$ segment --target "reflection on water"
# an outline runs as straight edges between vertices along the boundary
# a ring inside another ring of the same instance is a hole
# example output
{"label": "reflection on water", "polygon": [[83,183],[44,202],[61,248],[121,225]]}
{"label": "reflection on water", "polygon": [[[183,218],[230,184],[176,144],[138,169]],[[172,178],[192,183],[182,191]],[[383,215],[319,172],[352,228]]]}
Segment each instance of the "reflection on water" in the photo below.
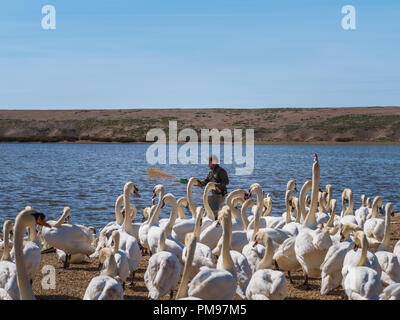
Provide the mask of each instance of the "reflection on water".
{"label": "reflection on water", "polygon": [[[139,188],[142,198],[131,198],[138,209],[137,221],[141,221],[143,208],[151,204],[152,188],[159,183],[165,184],[166,192],[171,192],[178,198],[186,195],[186,186],[176,181],[180,178],[189,178],[195,176],[204,179],[208,172],[208,166],[203,164],[195,165],[159,165],[155,167],[178,177],[172,180],[147,180],[147,169],[152,166],[147,163],[145,155],[149,145],[99,144],[78,145],[64,144],[0,144],[0,208],[1,222],[6,218],[14,218],[27,204],[45,213],[49,219],[57,219],[61,214],[64,206],[70,206],[72,223],[80,223],[100,228],[113,219],[114,205],[116,198],[122,193],[125,182],[130,180],[135,182]],[[318,153],[321,172],[320,183],[323,190],[328,183],[333,185],[333,195],[338,201],[338,214],[341,209],[341,193],[344,188],[352,188],[355,201],[355,209],[360,206],[360,197],[362,193],[372,198],[380,194],[385,202],[392,201],[395,211],[399,210],[400,204],[398,191],[400,187],[400,146],[321,146],[255,145],[255,168],[251,176],[234,176],[236,164],[222,165],[227,169],[230,180],[229,190],[240,188],[248,189],[252,183],[258,182],[266,193],[270,193],[273,200],[273,213],[283,212],[285,188],[288,180],[296,179],[299,191],[304,182],[311,178],[313,154]],[[202,188],[194,187],[194,199],[197,205],[202,204]],[[170,208],[164,207],[159,218],[168,217]],[[221,157],[223,162],[223,152],[221,147]]]}

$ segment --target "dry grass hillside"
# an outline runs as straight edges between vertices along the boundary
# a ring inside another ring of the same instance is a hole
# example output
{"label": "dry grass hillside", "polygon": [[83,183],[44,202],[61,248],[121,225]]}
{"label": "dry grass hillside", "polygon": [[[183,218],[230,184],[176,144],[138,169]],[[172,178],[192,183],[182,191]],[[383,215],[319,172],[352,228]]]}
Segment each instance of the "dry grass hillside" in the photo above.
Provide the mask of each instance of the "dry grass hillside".
{"label": "dry grass hillside", "polygon": [[255,129],[255,142],[261,144],[288,143],[381,143],[400,144],[400,107],[365,107],[363,108],[282,108],[236,109],[130,109],[108,110],[0,110],[0,141],[5,142],[130,142],[145,142],[148,130],[152,128],[162,128],[168,133],[169,120],[176,120],[178,124],[178,130],[185,128],[193,128],[199,133],[201,128],[208,129],[215,128],[220,130],[225,128]]}

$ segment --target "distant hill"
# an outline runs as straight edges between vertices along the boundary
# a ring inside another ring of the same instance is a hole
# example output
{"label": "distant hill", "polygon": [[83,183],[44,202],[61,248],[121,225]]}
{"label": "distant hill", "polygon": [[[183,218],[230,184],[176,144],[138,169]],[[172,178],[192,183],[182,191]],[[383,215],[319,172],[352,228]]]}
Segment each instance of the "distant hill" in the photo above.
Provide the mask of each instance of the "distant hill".
{"label": "distant hill", "polygon": [[294,143],[332,144],[339,143],[350,144],[367,143],[379,143],[400,144],[400,107],[355,107],[353,108],[286,108],[220,109],[127,109],[105,110],[0,110],[0,142],[121,142],[134,143],[146,142],[146,133],[152,128],[162,128],[168,133],[169,120],[177,120],[179,130],[190,127],[200,133],[200,129],[210,129],[215,128],[220,130],[225,128],[255,129],[255,143],[263,144]]}

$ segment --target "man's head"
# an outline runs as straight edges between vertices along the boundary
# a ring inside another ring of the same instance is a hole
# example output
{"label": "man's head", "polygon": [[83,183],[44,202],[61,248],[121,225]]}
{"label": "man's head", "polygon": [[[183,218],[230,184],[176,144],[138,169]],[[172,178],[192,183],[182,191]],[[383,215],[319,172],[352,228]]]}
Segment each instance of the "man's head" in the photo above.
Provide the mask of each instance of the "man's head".
{"label": "man's head", "polygon": [[218,164],[218,157],[215,155],[211,155],[210,157],[209,155],[208,161],[209,159],[208,165],[210,169],[211,169],[215,168]]}

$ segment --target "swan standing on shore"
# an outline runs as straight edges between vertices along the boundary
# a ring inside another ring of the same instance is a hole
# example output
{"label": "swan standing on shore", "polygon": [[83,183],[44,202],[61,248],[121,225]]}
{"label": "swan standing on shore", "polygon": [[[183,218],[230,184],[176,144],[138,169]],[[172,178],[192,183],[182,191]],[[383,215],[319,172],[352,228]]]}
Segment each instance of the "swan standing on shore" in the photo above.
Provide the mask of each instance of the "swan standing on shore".
{"label": "swan standing on shore", "polygon": [[217,269],[205,267],[193,278],[189,285],[188,294],[191,296],[203,299],[214,300],[232,300],[237,288],[237,280],[236,271],[230,252],[231,219],[231,215],[227,207],[225,205],[219,213],[218,221],[222,222],[223,233],[222,260],[223,258],[222,269]]}
{"label": "swan standing on shore", "polygon": [[357,221],[359,226],[362,228],[364,227],[365,222],[367,219],[369,212],[368,208],[365,205],[365,194],[362,194],[361,197],[361,204],[360,208],[355,211],[355,217]]}
{"label": "swan standing on shore", "polygon": [[273,248],[272,241],[265,232],[259,231],[256,235],[254,245],[257,245],[258,242],[263,242],[265,246],[265,253],[263,258],[257,266],[257,271],[252,276],[246,290],[246,297],[250,300],[282,300],[287,296],[288,290],[284,274],[280,271],[272,270],[271,268],[273,253]]}
{"label": "swan standing on shore", "polygon": [[[14,229],[14,240],[15,262],[14,266],[16,270],[16,276],[18,285],[19,293],[13,292],[17,295],[10,294],[7,290],[2,289],[0,294],[1,298],[9,300],[11,299],[30,300],[35,300],[35,296],[33,292],[31,284],[28,277],[28,273],[26,269],[23,253],[24,241],[24,235],[26,228],[35,228],[36,224],[48,227],[51,226],[45,222],[45,215],[32,209],[29,207],[21,211],[16,218]],[[2,268],[6,262],[10,265],[10,261],[2,261],[0,264],[0,278],[4,277],[3,276]]]}
{"label": "swan standing on shore", "polygon": [[295,251],[296,257],[302,268],[305,278],[304,285],[308,285],[308,278],[310,277],[321,278],[321,271],[320,267],[330,246],[333,244],[329,234],[329,227],[321,227],[317,228],[315,216],[318,202],[319,190],[320,170],[318,161],[314,161],[312,172],[312,189],[310,210],[303,224],[303,228],[299,232],[296,238],[295,245]]}
{"label": "swan standing on shore", "polygon": [[184,257],[185,263],[182,276],[180,285],[177,292],[176,297],[177,300],[199,300],[199,298],[193,297],[188,297],[188,284],[191,277],[192,271],[191,271],[196,249],[197,242],[197,238],[194,233],[188,233],[185,237],[185,249],[183,253]]}
{"label": "swan standing on shore", "polygon": [[[247,227],[249,223],[247,216],[247,211],[249,207],[251,208],[255,206],[255,202],[251,199],[247,199],[242,205],[241,210],[241,215],[243,223],[243,230],[233,231],[231,239],[231,250],[235,250],[241,253],[245,245],[248,244],[247,235]],[[214,248],[212,252],[215,256],[219,256],[221,251],[223,239],[221,237],[218,242],[217,246]]]}
{"label": "swan standing on shore", "polygon": [[124,189],[124,199],[125,215],[123,223],[119,231],[120,237],[119,249],[125,252],[128,258],[129,264],[129,269],[131,273],[132,284],[133,283],[135,272],[138,267],[140,261],[142,257],[141,253],[140,248],[136,239],[132,234],[131,229],[132,226],[130,217],[132,213],[131,210],[132,207],[130,203],[130,194],[134,193],[137,188],[133,182],[130,181],[125,184]]}
{"label": "swan standing on shore", "polygon": [[[112,246],[113,244],[112,253],[113,253],[116,265],[116,275],[120,278],[122,282],[123,288],[125,287],[125,283],[130,273],[130,270],[129,259],[125,251],[119,249],[120,243],[120,233],[118,230],[114,230],[111,236],[112,240]],[[107,268],[108,266],[105,262],[103,267]]]}
{"label": "swan standing on shore", "polygon": [[[190,280],[199,272],[201,268],[205,266],[207,267],[214,268],[215,264],[213,260],[213,254],[211,250],[207,245],[197,242],[196,245],[194,257],[192,260],[189,274]],[[196,242],[199,239],[200,235],[201,226],[201,222],[204,210],[202,207],[198,207],[196,211],[197,211],[196,216],[196,222],[193,234],[196,238]],[[187,250],[188,250],[186,244],[182,252],[182,260],[185,264],[188,255]]]}
{"label": "swan standing on shore", "polygon": [[365,266],[367,262],[367,249],[368,243],[364,234],[362,231],[357,231],[354,238],[355,244],[354,250],[357,250],[361,244],[362,252],[357,263],[354,265],[346,265],[343,269],[342,273],[344,281],[343,282],[343,287],[349,300],[378,300],[379,296],[382,291],[382,287],[379,273],[370,267]]}
{"label": "swan standing on shore", "polygon": [[359,226],[355,224],[348,223],[343,225],[342,229],[340,233],[340,242],[332,245],[329,249],[321,266],[321,282],[320,295],[326,295],[331,291],[337,288],[341,285],[342,281],[342,269],[344,260],[347,253],[354,247],[354,243],[350,238],[350,233],[360,230]]}
{"label": "swan standing on shore", "polygon": [[2,296],[4,300],[18,300],[20,295],[17,281],[17,272],[15,262],[11,261],[9,241],[10,233],[14,225],[14,223],[10,220],[5,220],[3,224],[4,249],[1,261],[0,262],[0,288],[2,292]]}
{"label": "swan standing on shore", "polygon": [[[349,223],[358,224],[358,222],[356,218],[353,214],[354,206],[354,199],[352,191],[350,188],[345,188],[343,192],[342,193],[342,207],[341,218],[340,220],[341,224]],[[347,209],[346,205],[347,201],[349,203],[349,207]]]}
{"label": "swan standing on shore", "polygon": [[146,271],[144,275],[144,281],[147,288],[149,290],[148,297],[152,299],[157,299],[165,295],[170,291],[170,300],[173,296],[173,291],[178,283],[182,267],[180,262],[177,256],[166,249],[165,243],[166,239],[166,229],[162,229],[159,236],[158,241],[157,252],[150,257]]}
{"label": "swan standing on shore", "polygon": [[162,199],[163,199],[165,192],[163,185],[159,184],[160,185],[156,185],[153,189],[153,195],[152,200],[154,201],[155,198],[158,193],[159,197],[157,205],[156,207],[152,206],[152,207],[149,219],[140,226],[139,231],[139,239],[142,246],[145,250],[149,250],[148,235],[149,230],[153,227],[158,227],[159,225],[159,216],[163,203]]}
{"label": "swan standing on shore", "polygon": [[[67,256],[64,264],[64,268],[68,268],[71,255],[74,254],[81,253],[87,255],[94,253],[95,249],[93,246],[93,242],[94,238],[93,233],[86,227],[82,225],[63,224],[59,225],[58,224],[51,227],[42,227],[42,235],[45,241],[51,246],[57,249],[59,249],[65,252]],[[67,210],[68,213],[70,211],[69,206]]]}
{"label": "swan standing on shore", "polygon": [[[345,258],[343,262],[342,273],[343,280],[342,281],[342,285],[343,289],[345,286],[344,282],[348,273],[350,268],[356,266],[361,261],[363,266],[373,269],[378,273],[378,279],[380,279],[382,272],[378,259],[374,253],[368,249],[368,242],[365,235],[364,231],[356,231],[354,235],[354,241],[355,245],[353,250],[349,250],[346,254]],[[362,252],[357,249],[361,246]]]}
{"label": "swan standing on shore", "polygon": [[[237,282],[237,287],[236,292],[243,300],[246,296],[246,289],[252,275],[252,271],[247,259],[243,254],[239,252],[234,250],[230,250],[230,255],[234,264],[236,270]],[[217,269],[223,269],[223,256],[220,255],[217,262]],[[231,230],[230,239],[232,239],[232,228]]]}
{"label": "swan standing on shore", "polygon": [[171,205],[171,211],[170,216],[167,223],[163,227],[154,225],[149,229],[147,239],[149,246],[150,252],[158,252],[159,239],[164,229],[166,233],[165,250],[175,254],[183,265],[182,256],[182,252],[184,245],[170,236],[171,234],[174,223],[177,217],[177,205],[175,197],[170,192],[162,197],[163,207],[166,203]]}
{"label": "swan standing on shore", "polygon": [[374,198],[372,206],[372,217],[367,220],[364,225],[364,231],[368,241],[369,246],[372,250],[376,250],[379,246],[383,239],[385,227],[385,223],[384,220],[379,218],[378,208],[382,211],[382,197],[378,196]]}
{"label": "swan standing on shore", "polygon": [[[212,251],[215,248],[218,243],[218,242],[222,235],[222,230],[219,226],[219,225],[218,221],[214,221],[214,222],[201,232],[199,242],[209,246]],[[232,207],[232,199],[238,196],[244,198],[246,192],[242,189],[236,189],[229,193],[226,199],[226,204],[232,215],[232,210],[236,210]]]}
{"label": "swan standing on shore", "polygon": [[107,268],[102,271],[100,275],[93,278],[90,282],[86,290],[84,295],[83,300],[123,300],[123,288],[120,282],[115,279],[117,275],[117,267],[114,255],[110,248],[102,248],[99,253],[99,260],[100,264],[107,263]]}
{"label": "swan standing on shore", "polygon": [[378,260],[382,270],[381,278],[382,284],[386,285],[390,285],[396,283],[400,283],[400,267],[399,258],[394,254],[390,250],[390,217],[393,211],[393,206],[390,202],[385,205],[385,227],[383,240],[375,254]]}

